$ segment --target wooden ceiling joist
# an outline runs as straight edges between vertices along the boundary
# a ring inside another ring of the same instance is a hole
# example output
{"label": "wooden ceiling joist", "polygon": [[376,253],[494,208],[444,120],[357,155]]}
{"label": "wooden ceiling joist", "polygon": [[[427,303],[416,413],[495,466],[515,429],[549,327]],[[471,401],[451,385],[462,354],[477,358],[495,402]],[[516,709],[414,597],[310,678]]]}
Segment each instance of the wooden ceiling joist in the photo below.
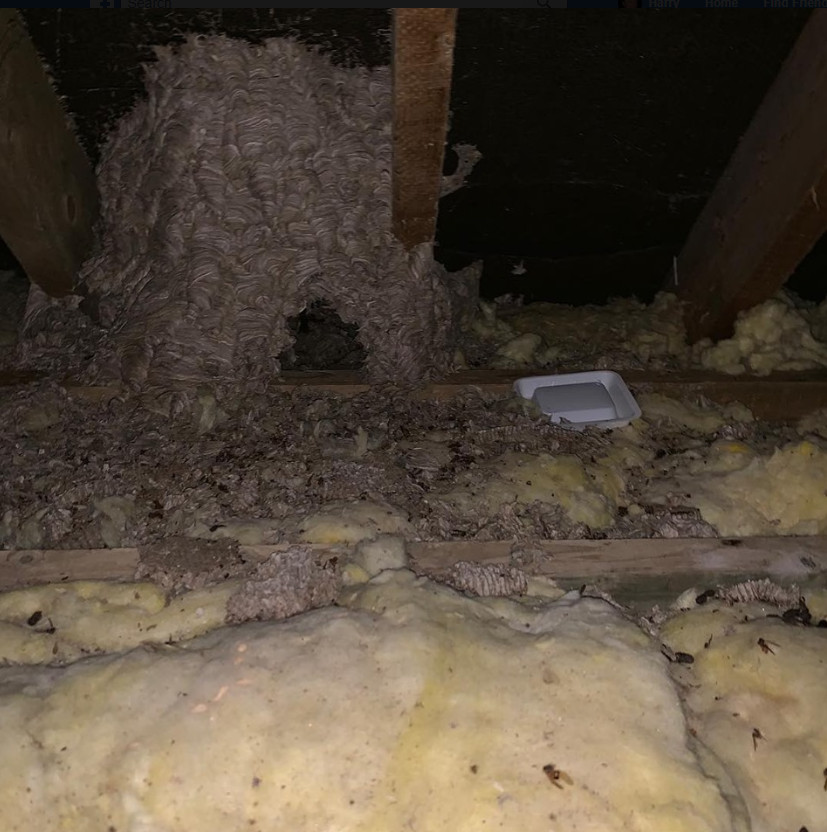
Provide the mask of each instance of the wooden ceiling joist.
{"label": "wooden ceiling joist", "polygon": [[[778,582],[823,585],[827,572],[827,551],[824,537],[779,537],[731,539],[551,540],[533,542],[537,557],[532,573],[546,575],[568,589],[592,583],[624,600],[655,602],[672,599],[691,586],[702,588],[750,579],[769,578]],[[135,548],[87,550],[25,550],[0,552],[0,592],[37,584],[84,580],[132,580],[139,562],[140,550]],[[431,574],[444,574],[458,560],[484,564],[510,564],[512,550],[520,545],[514,541],[447,541],[407,541],[407,550],[415,569]],[[240,552],[250,563],[262,562],[272,554],[289,549],[290,543],[267,545],[240,545]],[[340,554],[340,546],[314,543],[315,551]]]}
{"label": "wooden ceiling joist", "polygon": [[394,10],[393,81],[393,172],[392,205],[394,234],[407,248],[433,241],[436,227],[437,207],[440,191],[451,86],[455,32],[456,8],[402,8]]}
{"label": "wooden ceiling joist", "polygon": [[675,272],[668,277],[666,286],[686,302],[687,333],[691,342],[707,337],[715,339],[730,336],[737,313],[764,301],[780,289],[827,228],[827,16],[827,10],[813,12],[737,147],[727,167],[691,231],[677,261]]}
{"label": "wooden ceiling joist", "polygon": [[[674,398],[706,399],[719,404],[740,402],[750,408],[755,417],[772,422],[794,421],[809,413],[827,407],[827,372],[817,371],[796,373],[780,372],[761,377],[751,375],[729,376],[704,370],[661,372],[625,370],[622,374],[634,393],[656,393]],[[413,395],[425,399],[447,399],[472,389],[487,393],[505,395],[510,393],[516,378],[545,372],[482,369],[459,371],[441,380],[422,385]],[[356,371],[320,371],[294,372],[286,371],[272,385],[272,391],[289,391],[299,387],[349,396],[367,392],[372,386]],[[118,386],[83,386],[67,380],[63,386],[70,396],[92,403],[104,403],[123,394]],[[24,384],[38,380],[35,373],[0,372],[0,388]]]}
{"label": "wooden ceiling joist", "polygon": [[[755,417],[772,422],[794,421],[813,411],[827,407],[827,373],[820,371],[799,373],[781,372],[761,377],[751,375],[729,376],[704,370],[665,372],[625,370],[621,375],[635,393],[655,393],[678,399],[706,399],[719,404],[739,402],[750,408]],[[536,372],[486,369],[472,369],[453,373],[444,379],[423,385],[415,394],[423,399],[447,399],[472,389],[487,393],[506,395],[511,393],[514,381],[521,377],[547,372],[540,369]],[[355,372],[338,371],[334,372],[284,372],[273,388],[287,390],[297,387],[305,387],[352,396],[369,390],[371,386]]]}
{"label": "wooden ceiling joist", "polygon": [[91,247],[98,203],[94,174],[87,158],[69,126],[66,115],[16,9],[0,9],[0,234],[30,279],[50,295],[59,296],[72,292],[78,269]]}

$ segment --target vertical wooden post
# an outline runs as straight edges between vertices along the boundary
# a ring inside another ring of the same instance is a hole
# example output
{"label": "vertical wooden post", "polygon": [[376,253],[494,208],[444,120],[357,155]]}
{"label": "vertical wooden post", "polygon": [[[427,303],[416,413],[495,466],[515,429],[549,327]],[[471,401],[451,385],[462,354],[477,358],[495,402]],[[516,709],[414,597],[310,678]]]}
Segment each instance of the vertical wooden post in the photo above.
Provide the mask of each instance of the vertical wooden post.
{"label": "vertical wooden post", "polygon": [[393,231],[407,248],[434,240],[448,117],[455,36],[456,9],[430,8],[403,8],[394,10],[393,103]]}
{"label": "vertical wooden post", "polygon": [[728,337],[737,313],[771,297],[785,282],[827,228],[827,10],[813,11],[796,44],[780,70],[694,226],[664,287],[676,292],[686,303],[686,322],[689,339]]}
{"label": "vertical wooden post", "polygon": [[30,279],[51,295],[60,296],[72,292],[78,268],[91,247],[98,202],[94,175],[89,162],[68,124],[65,112],[46,75],[45,71],[18,13],[13,9],[0,9],[0,234]]}

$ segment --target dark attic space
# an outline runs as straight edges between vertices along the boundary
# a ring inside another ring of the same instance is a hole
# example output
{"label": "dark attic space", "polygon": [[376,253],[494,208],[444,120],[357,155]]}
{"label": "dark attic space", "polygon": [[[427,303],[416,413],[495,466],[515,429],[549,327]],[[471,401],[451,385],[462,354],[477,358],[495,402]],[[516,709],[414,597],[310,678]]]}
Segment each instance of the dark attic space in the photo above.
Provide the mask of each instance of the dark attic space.
{"label": "dark attic space", "polygon": [[821,709],[827,671],[827,10],[556,10],[534,9],[0,9],[0,768],[0,832],[357,832],[406,830],[540,832],[827,832],[827,727]]}

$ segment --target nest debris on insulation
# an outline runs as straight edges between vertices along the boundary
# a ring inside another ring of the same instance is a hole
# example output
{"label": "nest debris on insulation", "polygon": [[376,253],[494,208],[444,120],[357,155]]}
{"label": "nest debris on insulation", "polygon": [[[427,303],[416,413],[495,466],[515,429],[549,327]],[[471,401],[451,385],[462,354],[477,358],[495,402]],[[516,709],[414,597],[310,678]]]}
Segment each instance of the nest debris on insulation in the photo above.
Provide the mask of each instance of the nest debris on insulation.
{"label": "nest debris on insulation", "polygon": [[[484,476],[487,464],[510,452],[544,450],[589,459],[607,452],[605,436],[566,431],[514,408],[513,398],[470,390],[451,399],[425,401],[391,388],[378,388],[349,397],[310,389],[253,394],[227,403],[226,417],[209,427],[151,412],[132,399],[97,404],[69,395],[57,382],[38,382],[7,389],[0,399],[0,454],[4,467],[0,485],[0,549],[87,548],[147,545],[169,537],[205,537],[196,528],[220,533],[238,520],[267,528],[267,536],[243,541],[250,544],[293,541],[300,520],[334,502],[366,500],[389,504],[409,519],[418,539],[518,540],[625,537],[715,536],[693,507],[648,505],[642,495],[659,476],[673,476],[675,466],[707,453],[712,437],[689,429],[676,431],[661,423],[641,425],[638,441],[657,457],[658,469],[632,468],[624,471],[627,509],[619,504],[613,525],[601,531],[576,523],[551,499],[523,505],[506,504],[498,511],[482,511],[473,501],[464,507],[442,499],[461,477]],[[750,423],[749,445],[765,455],[797,436],[795,427],[756,422]]]}
{"label": "nest debris on insulation", "polygon": [[787,587],[782,586],[768,579],[750,580],[725,587],[719,587],[715,593],[715,597],[731,604],[757,602],[771,605],[781,608],[791,608],[797,605],[801,596],[798,586],[794,585]]}
{"label": "nest debris on insulation", "polygon": [[332,604],[341,588],[341,573],[337,558],[315,554],[309,546],[294,546],[284,552],[275,553],[265,562],[257,566],[251,575],[230,598],[227,603],[227,623],[238,623],[251,620],[270,620],[286,618],[308,610]]}
{"label": "nest debris on insulation", "polygon": [[139,548],[139,561],[134,577],[135,581],[150,580],[165,590],[175,594],[212,585],[228,579],[246,574],[251,568],[239,550],[238,541],[224,540],[206,540],[174,536]]}
{"label": "nest debris on insulation", "polygon": [[461,561],[454,564],[446,575],[441,578],[442,582],[459,591],[482,597],[503,597],[517,595],[525,595],[528,589],[528,581],[526,573],[517,567],[505,564],[483,564]]}
{"label": "nest debris on insulation", "polygon": [[[55,344],[54,331],[87,311],[100,328],[85,379],[121,382],[161,401],[174,412],[184,408],[194,387],[204,383],[258,390],[281,369],[280,357],[293,343],[288,321],[316,300],[328,303],[345,323],[358,326],[358,339],[365,351],[364,369],[370,380],[413,383],[448,370],[460,324],[474,309],[479,274],[475,266],[450,275],[433,259],[431,245],[423,244],[408,252],[391,232],[391,70],[336,67],[324,56],[288,39],[271,39],[258,46],[224,37],[190,37],[179,47],[157,48],[157,62],[145,65],[146,98],[119,122],[104,148],[98,172],[101,207],[98,247],[81,272],[80,296],[58,303],[33,290],[23,326],[29,349]],[[72,346],[71,331],[62,346]]]}

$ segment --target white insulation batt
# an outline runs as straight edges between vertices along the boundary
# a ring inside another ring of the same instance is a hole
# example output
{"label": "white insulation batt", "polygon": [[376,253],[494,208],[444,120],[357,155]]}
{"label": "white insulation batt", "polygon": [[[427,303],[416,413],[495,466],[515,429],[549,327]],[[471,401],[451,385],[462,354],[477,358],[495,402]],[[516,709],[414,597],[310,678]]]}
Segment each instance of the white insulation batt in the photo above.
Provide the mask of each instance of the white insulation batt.
{"label": "white insulation batt", "polygon": [[[278,374],[280,354],[293,343],[286,322],[315,300],[327,301],[345,322],[357,324],[371,380],[416,381],[448,368],[461,316],[472,309],[478,273],[472,268],[448,277],[425,243],[408,253],[391,233],[391,76],[389,68],[342,68],[296,42],[276,38],[256,46],[222,37],[191,36],[182,46],[156,49],[157,61],[145,67],[146,96],[116,127],[103,152],[97,176],[102,205],[98,249],[80,274],[87,295],[84,305],[110,334],[92,365],[92,378],[123,380],[130,388],[154,391],[175,408],[182,399],[169,391],[191,391],[199,383],[259,383]],[[49,327],[51,305],[35,291],[29,306],[25,328],[30,338]]]}
{"label": "white insulation batt", "polygon": [[[79,660],[65,667],[15,665],[0,669],[0,737],[2,829],[6,832],[100,832],[213,832],[446,830],[692,832],[745,830],[718,784],[700,764],[666,660],[657,643],[605,601],[572,595],[559,599],[471,599],[403,571],[382,573],[370,583],[344,592],[340,606],[309,612],[284,621],[220,628],[191,641],[166,644],[169,633],[140,632],[126,595],[118,605],[130,612],[124,619],[100,609],[110,633],[122,628],[121,646],[146,640],[144,647]],[[25,630],[32,606],[45,610],[54,599],[32,590],[5,606],[3,616]],[[202,596],[202,618],[216,619]]]}

